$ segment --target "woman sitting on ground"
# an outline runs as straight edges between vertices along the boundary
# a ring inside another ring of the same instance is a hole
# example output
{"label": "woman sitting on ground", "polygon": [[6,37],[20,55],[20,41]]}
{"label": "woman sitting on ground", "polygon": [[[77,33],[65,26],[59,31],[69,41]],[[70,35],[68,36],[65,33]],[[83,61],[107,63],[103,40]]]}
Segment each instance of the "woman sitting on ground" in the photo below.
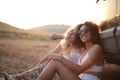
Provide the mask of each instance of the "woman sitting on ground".
{"label": "woman sitting on ground", "polygon": [[59,73],[58,74],[61,80],[101,80],[101,76],[103,69],[104,62],[103,51],[100,41],[98,29],[98,27],[95,23],[91,22],[85,22],[80,28],[78,32],[77,31],[78,35],[78,36],[84,44],[85,46],[84,45],[84,50],[82,51],[82,55],[80,56],[78,60],[78,64],[76,64],[64,58],[63,56],[54,54],[49,54],[48,57],[51,61],[44,69],[40,74],[37,80],[51,80],[55,73]]}
{"label": "woman sitting on ground", "polygon": [[[28,80],[35,80],[39,77],[38,76],[46,65],[49,63],[48,56],[48,54],[52,53],[56,54],[60,53],[64,53],[68,54],[68,57],[67,57],[69,60],[75,62],[73,63],[77,63],[77,61],[80,55],[81,46],[79,44],[83,45],[81,43],[81,42],[78,37],[77,37],[75,32],[79,30],[79,27],[82,25],[79,25],[74,28],[70,29],[66,32],[65,37],[57,46],[56,48],[51,51],[41,59],[40,64],[35,67],[31,69],[21,73],[12,75],[8,75],[6,72],[5,75],[6,80],[23,80],[21,79]],[[57,80],[59,78],[55,76],[54,76],[53,80]],[[60,40],[60,35],[58,36],[59,38]],[[63,37],[62,35],[61,39]],[[54,38],[55,40],[55,37]]]}

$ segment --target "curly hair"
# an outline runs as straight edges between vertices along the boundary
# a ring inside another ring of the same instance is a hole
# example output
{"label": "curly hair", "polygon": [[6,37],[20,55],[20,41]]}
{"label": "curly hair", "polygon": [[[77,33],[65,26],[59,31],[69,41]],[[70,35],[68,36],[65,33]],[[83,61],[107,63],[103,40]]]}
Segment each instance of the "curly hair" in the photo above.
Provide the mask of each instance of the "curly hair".
{"label": "curly hair", "polygon": [[98,28],[99,26],[98,25],[94,23],[89,21],[88,23],[88,21],[86,22],[82,25],[86,25],[86,26],[89,30],[92,36],[91,41],[93,42],[91,43],[97,44],[101,44],[99,33],[99,29]]}

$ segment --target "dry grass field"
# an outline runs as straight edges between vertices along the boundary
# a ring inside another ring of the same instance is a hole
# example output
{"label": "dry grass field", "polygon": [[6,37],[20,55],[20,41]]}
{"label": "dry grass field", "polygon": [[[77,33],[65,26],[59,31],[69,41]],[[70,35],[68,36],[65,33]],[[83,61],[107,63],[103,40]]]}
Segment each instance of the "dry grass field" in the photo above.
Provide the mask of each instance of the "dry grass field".
{"label": "dry grass field", "polygon": [[[57,45],[58,42],[54,41],[47,41],[49,40],[45,41],[35,40],[19,39],[6,39],[2,38],[4,39],[0,39],[0,77],[3,77],[3,75],[2,75],[4,71],[6,71],[11,74],[19,73],[26,70],[31,68],[35,66],[42,57]],[[104,75],[103,80],[120,80],[120,66],[113,64],[105,64],[105,69],[103,75]]]}
{"label": "dry grass field", "polygon": [[57,42],[53,41],[55,42],[51,41],[43,41],[33,40],[17,39],[0,39],[0,77],[2,77],[3,71],[7,71],[7,72],[12,74],[21,72],[31,68],[34,67],[43,56],[56,46]]}

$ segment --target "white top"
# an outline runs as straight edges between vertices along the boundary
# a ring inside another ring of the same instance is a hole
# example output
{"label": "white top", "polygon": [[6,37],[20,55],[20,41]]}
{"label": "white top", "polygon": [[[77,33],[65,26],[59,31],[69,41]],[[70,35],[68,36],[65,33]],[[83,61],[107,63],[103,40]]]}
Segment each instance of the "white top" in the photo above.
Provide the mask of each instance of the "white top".
{"label": "white top", "polygon": [[77,64],[78,62],[79,56],[80,58],[80,53],[79,49],[73,49],[71,50],[69,55],[65,55],[64,53],[63,57],[64,57]]}
{"label": "white top", "polygon": [[[103,66],[94,65],[92,66],[88,69],[86,71],[96,72],[100,72],[103,71]],[[88,58],[89,54],[89,52],[83,57],[82,61],[81,58],[82,57],[79,57],[78,62],[79,66],[80,65]],[[81,62],[79,61],[81,60]]]}

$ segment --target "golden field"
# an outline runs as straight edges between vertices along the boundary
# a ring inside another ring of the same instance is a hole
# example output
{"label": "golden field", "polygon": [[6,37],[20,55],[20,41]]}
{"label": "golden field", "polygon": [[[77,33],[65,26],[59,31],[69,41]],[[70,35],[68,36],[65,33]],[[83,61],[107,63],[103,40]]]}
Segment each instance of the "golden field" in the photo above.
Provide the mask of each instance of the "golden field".
{"label": "golden field", "polygon": [[[6,71],[10,74],[13,74],[22,72],[31,68],[35,66],[36,66],[36,65],[42,57],[57,45],[58,41],[54,41],[48,40],[47,41],[43,40],[35,40],[19,39],[9,39],[1,38],[0,41],[0,77],[3,77],[3,72]],[[105,67],[105,69],[103,73],[104,77],[103,76],[103,80],[120,80],[120,66],[113,64],[107,64],[106,62]]]}
{"label": "golden field", "polygon": [[33,40],[21,39],[0,39],[0,76],[2,77],[3,72],[6,71],[7,71],[7,72],[12,74],[21,72],[31,68],[35,66],[43,56],[47,53],[57,45],[57,42],[55,41],[46,41],[40,40],[42,41],[37,40]]}
{"label": "golden field", "polygon": [[[67,30],[68,27],[66,27],[63,25],[47,25],[45,29],[45,27],[40,27],[32,29],[28,31],[19,29],[5,23],[0,22],[0,77],[3,77],[3,72],[5,71],[9,73],[10,74],[14,74],[22,72],[36,66],[40,59],[52,49],[56,46],[59,41],[53,41],[49,40],[48,36],[52,33],[58,33],[58,30],[61,31],[60,34],[64,34],[62,33]],[[111,64],[105,63],[105,68],[103,74],[103,79],[101,80],[120,80],[120,64],[119,66],[115,64]],[[53,26],[55,27],[50,27]],[[57,26],[59,27],[56,27]],[[61,27],[62,26],[64,27]]]}

